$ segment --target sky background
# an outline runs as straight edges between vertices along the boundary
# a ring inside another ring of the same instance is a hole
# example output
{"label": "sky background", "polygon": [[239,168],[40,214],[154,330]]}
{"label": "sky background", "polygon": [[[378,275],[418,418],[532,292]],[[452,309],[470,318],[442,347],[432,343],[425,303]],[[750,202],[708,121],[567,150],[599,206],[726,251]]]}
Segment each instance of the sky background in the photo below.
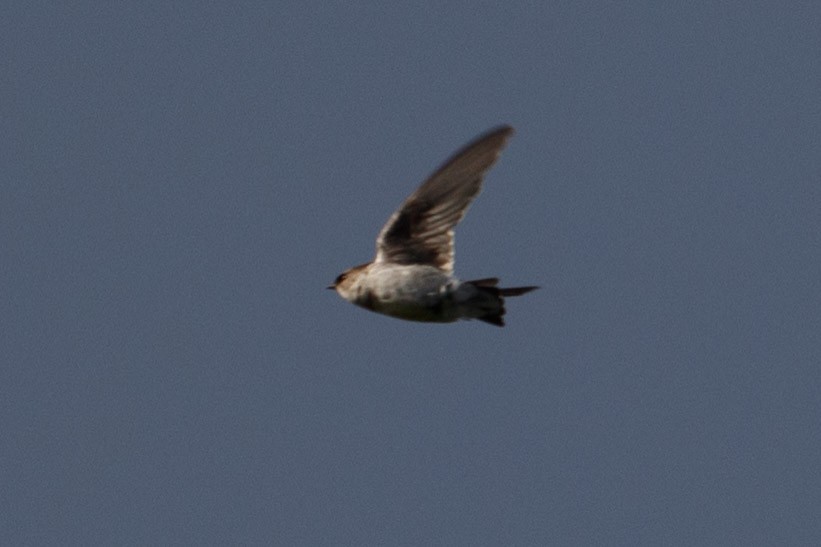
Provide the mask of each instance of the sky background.
{"label": "sky background", "polygon": [[[821,535],[821,6],[810,2],[635,2],[386,4],[335,4],[284,2],[7,3],[1,8],[0,151],[0,542],[6,545],[268,544],[273,545],[818,545]],[[499,276],[506,285],[539,284],[542,290],[510,301],[504,330],[478,322],[423,325],[380,316],[347,304],[325,287],[344,269],[371,259],[376,234],[395,207],[449,155],[478,134],[503,122],[518,130],[457,232],[456,271],[464,279]]]}

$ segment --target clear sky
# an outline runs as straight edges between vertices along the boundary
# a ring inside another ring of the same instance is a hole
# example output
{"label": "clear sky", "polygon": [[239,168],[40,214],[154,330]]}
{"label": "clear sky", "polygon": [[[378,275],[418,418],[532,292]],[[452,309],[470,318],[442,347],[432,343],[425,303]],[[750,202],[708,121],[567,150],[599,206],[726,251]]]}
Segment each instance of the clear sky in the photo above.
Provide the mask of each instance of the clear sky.
{"label": "clear sky", "polygon": [[[442,5],[264,2],[8,3],[0,10],[3,75],[0,81],[0,292],[0,543],[7,545],[265,544],[270,545],[817,545],[821,540],[821,10],[817,3],[699,2],[450,3]],[[372,314],[324,289],[342,270],[371,259],[376,233],[397,205],[451,153],[484,130],[506,122],[518,130],[457,233],[456,272],[465,279],[499,276],[506,285],[541,284],[542,290],[510,301],[504,330],[478,322],[415,324]]]}

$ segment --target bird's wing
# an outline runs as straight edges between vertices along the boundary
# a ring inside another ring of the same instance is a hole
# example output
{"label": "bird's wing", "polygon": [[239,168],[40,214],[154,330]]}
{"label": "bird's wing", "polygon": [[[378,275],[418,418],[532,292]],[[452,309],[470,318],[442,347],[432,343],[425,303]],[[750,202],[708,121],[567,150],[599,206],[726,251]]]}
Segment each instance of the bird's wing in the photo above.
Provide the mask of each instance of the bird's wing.
{"label": "bird's wing", "polygon": [[435,266],[449,274],[453,272],[454,258],[454,227],[463,217],[470,203],[479,193],[484,174],[495,162],[514,130],[508,126],[501,126],[477,138],[455,154],[424,182],[393,214],[382,229],[377,239],[375,263],[424,264]]}

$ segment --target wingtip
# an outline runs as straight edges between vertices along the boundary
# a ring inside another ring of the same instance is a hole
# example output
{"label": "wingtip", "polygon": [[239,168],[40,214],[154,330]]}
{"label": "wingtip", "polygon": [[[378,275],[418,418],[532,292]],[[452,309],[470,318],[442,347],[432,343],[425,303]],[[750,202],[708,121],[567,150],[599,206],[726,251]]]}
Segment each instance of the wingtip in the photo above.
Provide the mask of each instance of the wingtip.
{"label": "wingtip", "polygon": [[500,135],[506,138],[510,137],[514,132],[515,134],[515,129],[510,125],[506,124],[502,124],[491,129],[486,132],[484,136],[489,137],[495,135]]}

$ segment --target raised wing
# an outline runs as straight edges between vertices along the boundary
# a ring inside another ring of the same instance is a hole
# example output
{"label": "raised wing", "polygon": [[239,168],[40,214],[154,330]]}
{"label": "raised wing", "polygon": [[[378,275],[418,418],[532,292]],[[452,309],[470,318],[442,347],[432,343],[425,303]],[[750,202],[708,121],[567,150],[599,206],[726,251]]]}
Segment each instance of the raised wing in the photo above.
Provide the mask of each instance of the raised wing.
{"label": "raised wing", "polygon": [[490,131],[471,142],[449,159],[412,194],[390,218],[381,231],[377,239],[375,261],[403,264],[425,264],[437,267],[449,274],[453,272],[454,256],[454,227],[463,217],[470,203],[479,193],[484,175],[495,162],[514,130],[508,126],[503,126]]}

